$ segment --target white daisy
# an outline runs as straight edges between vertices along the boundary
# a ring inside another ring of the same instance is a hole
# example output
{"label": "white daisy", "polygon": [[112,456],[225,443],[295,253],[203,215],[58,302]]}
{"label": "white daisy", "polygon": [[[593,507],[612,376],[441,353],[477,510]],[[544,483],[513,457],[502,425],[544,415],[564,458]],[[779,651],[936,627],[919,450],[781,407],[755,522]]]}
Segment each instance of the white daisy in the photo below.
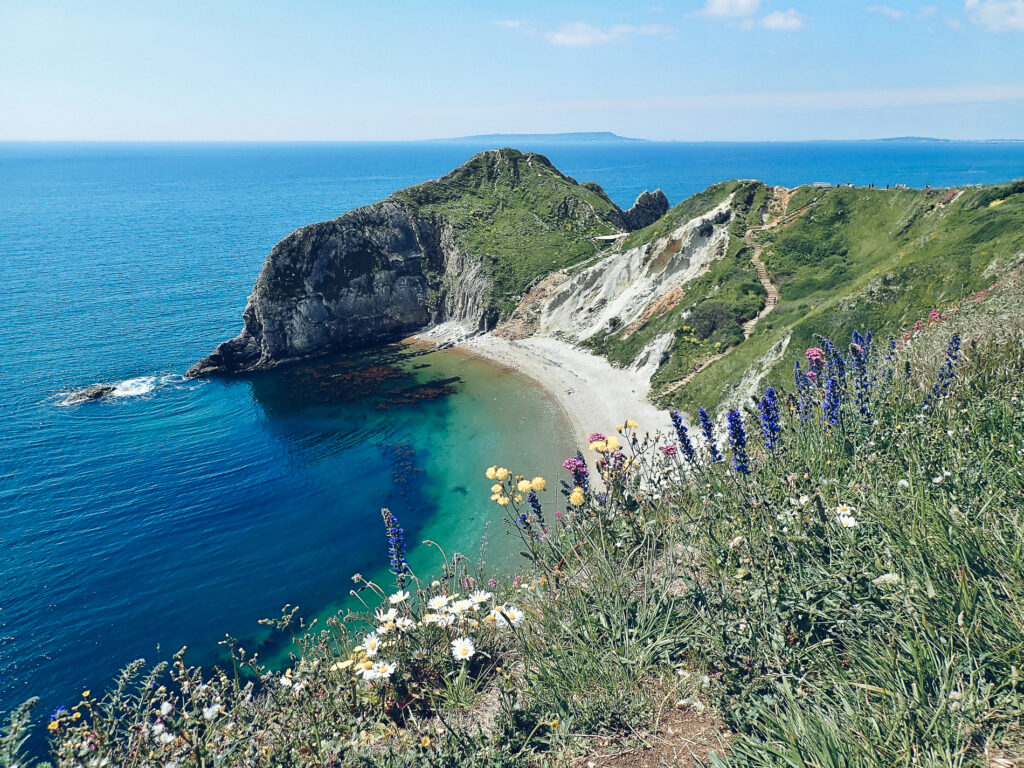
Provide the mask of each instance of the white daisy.
{"label": "white daisy", "polygon": [[428,657],[428,651],[424,648],[418,648],[411,652],[410,658],[415,661],[425,661]]}
{"label": "white daisy", "polygon": [[395,627],[400,631],[408,631],[416,626],[416,622],[408,617],[400,617],[395,620]]}
{"label": "white daisy", "polygon": [[494,595],[492,593],[481,590],[476,590],[467,597],[475,604],[479,604],[491,599]]}
{"label": "white daisy", "polygon": [[366,635],[363,640],[362,646],[368,657],[373,657],[378,653],[381,647],[381,639],[377,632]]}
{"label": "white daisy", "polygon": [[398,613],[397,609],[394,608],[384,611],[379,607],[375,612],[378,623],[384,624],[392,621],[397,617]]}
{"label": "white daisy", "polygon": [[455,639],[451,644],[453,658],[459,661],[468,661],[475,653],[475,647],[471,639],[464,637]]}
{"label": "white daisy", "polygon": [[456,601],[449,607],[449,611],[453,613],[462,613],[468,611],[476,610],[476,603],[469,599],[461,599]]}
{"label": "white daisy", "polygon": [[435,611],[443,608],[448,604],[449,600],[448,596],[444,595],[438,595],[430,599],[427,604],[428,608]]}
{"label": "white daisy", "polygon": [[507,627],[518,625],[523,620],[524,616],[522,612],[516,607],[512,605],[503,605],[495,608],[492,614],[500,626]]}
{"label": "white daisy", "polygon": [[409,599],[410,595],[409,591],[401,590],[389,596],[388,599],[389,603],[393,605],[397,605]]}
{"label": "white daisy", "polygon": [[381,679],[388,680],[395,671],[397,666],[396,663],[379,662],[374,665],[373,671],[375,679]]}
{"label": "white daisy", "polygon": [[840,503],[835,510],[836,514],[840,516],[851,516],[856,510],[856,508],[844,503]]}
{"label": "white daisy", "polygon": [[846,528],[852,528],[857,527],[858,523],[855,517],[851,515],[838,515],[837,518],[840,525]]}

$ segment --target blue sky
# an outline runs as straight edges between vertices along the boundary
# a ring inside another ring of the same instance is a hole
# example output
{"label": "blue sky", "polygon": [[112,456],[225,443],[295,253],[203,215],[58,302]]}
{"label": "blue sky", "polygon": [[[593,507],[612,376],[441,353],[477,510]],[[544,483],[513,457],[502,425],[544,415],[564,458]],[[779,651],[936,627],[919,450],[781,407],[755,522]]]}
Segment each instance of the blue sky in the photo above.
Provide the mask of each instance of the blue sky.
{"label": "blue sky", "polygon": [[587,2],[358,2],[238,2],[234,0],[160,2],[0,2],[0,140],[327,140],[414,139],[498,132],[613,131],[622,135],[675,140],[799,140],[924,135],[951,138],[1024,138],[1024,0],[952,0],[930,3],[860,0],[657,0],[651,3]]}

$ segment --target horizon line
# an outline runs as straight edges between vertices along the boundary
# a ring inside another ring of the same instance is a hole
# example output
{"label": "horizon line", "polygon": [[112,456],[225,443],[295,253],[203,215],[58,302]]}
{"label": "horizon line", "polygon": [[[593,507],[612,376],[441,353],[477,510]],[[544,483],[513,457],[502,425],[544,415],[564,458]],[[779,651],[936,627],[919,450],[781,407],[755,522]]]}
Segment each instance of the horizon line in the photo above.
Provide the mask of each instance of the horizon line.
{"label": "horizon line", "polygon": [[[198,139],[175,139],[161,138],[139,139],[117,138],[82,139],[76,138],[44,139],[0,138],[0,145],[7,144],[191,144],[400,144],[423,143],[480,143],[489,136],[523,137],[534,141],[547,136],[565,137],[577,133],[586,134],[591,132],[582,132],[509,134],[507,133],[483,134],[470,136],[403,139],[231,139],[210,138]],[[880,142],[893,141],[951,143],[1024,143],[1024,138],[993,137],[979,138],[948,138],[928,136],[885,136],[881,137],[790,139],[648,139],[623,136],[621,141],[582,141],[576,142],[561,140],[560,144],[612,145],[645,143],[652,144],[768,144]]]}

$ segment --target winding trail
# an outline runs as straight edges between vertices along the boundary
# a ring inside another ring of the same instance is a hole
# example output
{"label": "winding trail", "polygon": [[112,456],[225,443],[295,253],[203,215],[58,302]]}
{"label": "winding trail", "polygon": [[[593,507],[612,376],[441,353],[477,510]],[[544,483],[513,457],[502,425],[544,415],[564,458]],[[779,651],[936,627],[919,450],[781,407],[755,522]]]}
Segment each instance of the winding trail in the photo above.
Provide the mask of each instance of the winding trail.
{"label": "winding trail", "polygon": [[[772,281],[762,260],[763,244],[756,241],[756,235],[762,232],[787,225],[807,212],[814,205],[813,201],[790,213],[785,213],[794,190],[775,186],[770,206],[778,211],[772,220],[761,225],[750,227],[746,230],[744,237],[746,244],[752,248],[751,261],[755,268],[759,279],[766,293],[765,305],[756,316],[746,321],[743,325],[744,340],[749,339],[759,322],[773,310],[779,301],[779,291]],[[735,346],[707,359],[690,373],[666,389],[663,394],[674,392],[689,382],[710,365],[726,356]]]}

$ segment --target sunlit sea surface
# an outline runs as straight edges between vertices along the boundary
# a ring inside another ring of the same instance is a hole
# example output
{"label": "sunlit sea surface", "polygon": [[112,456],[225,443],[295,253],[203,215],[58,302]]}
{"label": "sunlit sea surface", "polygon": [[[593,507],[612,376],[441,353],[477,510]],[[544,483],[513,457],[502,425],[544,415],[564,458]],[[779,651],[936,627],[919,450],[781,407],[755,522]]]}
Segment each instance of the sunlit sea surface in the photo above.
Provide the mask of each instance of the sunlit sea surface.
{"label": "sunlit sea surface", "polygon": [[[515,567],[516,549],[498,521],[481,469],[496,462],[553,479],[575,443],[562,415],[543,391],[512,373],[449,350],[412,357],[395,348],[338,357],[238,380],[188,381],[181,376],[192,362],[238,331],[246,297],[271,245],[299,226],[331,217],[452,169],[482,147],[463,144],[192,145],[0,145],[0,570],[0,711],[39,694],[44,713],[74,700],[83,687],[99,690],[123,664],[139,656],[155,662],[187,644],[194,662],[213,663],[225,633],[261,643],[259,618],[277,614],[284,603],[299,604],[306,615],[322,615],[344,604],[354,572],[381,577],[387,553],[379,509],[388,505],[400,519],[412,544],[427,538],[477,557],[489,521],[487,560],[499,571]],[[1003,181],[1024,175],[1024,144],[895,143],[531,145],[579,181],[596,180],[625,208],[644,189],[662,188],[674,203],[716,181],[739,177],[789,185],[818,181],[946,186]],[[65,405],[68,392],[95,383],[116,384],[114,395],[97,403]],[[410,560],[420,573],[438,568],[437,550],[412,545]]]}

